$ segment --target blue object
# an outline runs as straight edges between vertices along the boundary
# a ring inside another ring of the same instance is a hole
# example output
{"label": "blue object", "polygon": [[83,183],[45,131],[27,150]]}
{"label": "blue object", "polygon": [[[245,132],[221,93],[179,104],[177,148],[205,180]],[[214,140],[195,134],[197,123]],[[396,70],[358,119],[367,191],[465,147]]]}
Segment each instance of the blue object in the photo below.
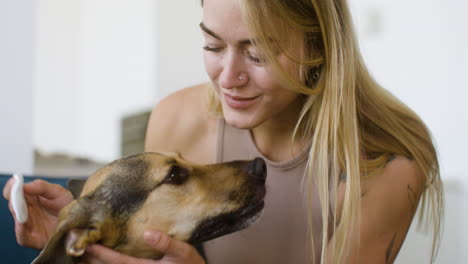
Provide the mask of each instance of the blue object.
{"label": "blue object", "polygon": [[[14,229],[14,220],[8,208],[8,202],[2,195],[0,199],[0,263],[25,264],[30,264],[39,253],[38,250],[22,247],[16,241]],[[59,184],[66,187],[66,183],[69,178],[62,177],[64,178],[34,177],[29,177],[25,176],[24,179],[26,183],[38,179],[42,179],[49,182]],[[2,191],[6,183],[12,176],[11,174],[0,174],[0,186]]]}

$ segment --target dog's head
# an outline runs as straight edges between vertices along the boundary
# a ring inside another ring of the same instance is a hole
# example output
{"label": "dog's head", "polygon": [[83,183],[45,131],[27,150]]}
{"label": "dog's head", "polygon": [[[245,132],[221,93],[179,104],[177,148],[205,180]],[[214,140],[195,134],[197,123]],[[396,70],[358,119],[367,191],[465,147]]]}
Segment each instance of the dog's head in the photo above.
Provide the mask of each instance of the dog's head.
{"label": "dog's head", "polygon": [[195,244],[242,229],[250,225],[259,215],[264,205],[266,170],[265,163],[260,159],[249,161],[237,161],[219,164],[205,165],[196,165],[183,160],[179,155],[155,153],[143,153],[115,161],[94,173],[85,183],[78,198],[61,211],[57,228],[44,249],[33,263],[74,263],[84,252],[88,245],[98,243],[129,255],[148,258],[158,258],[162,255],[150,247],[143,240],[144,231],[150,229],[162,231],[175,238]]}

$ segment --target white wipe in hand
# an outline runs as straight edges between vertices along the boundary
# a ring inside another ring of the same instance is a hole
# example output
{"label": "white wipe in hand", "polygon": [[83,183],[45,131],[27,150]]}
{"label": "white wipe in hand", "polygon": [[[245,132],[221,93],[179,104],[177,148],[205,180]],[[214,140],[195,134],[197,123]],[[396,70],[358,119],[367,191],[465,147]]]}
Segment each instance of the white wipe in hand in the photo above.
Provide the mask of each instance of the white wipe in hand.
{"label": "white wipe in hand", "polygon": [[14,174],[13,177],[15,179],[11,192],[11,198],[12,206],[16,216],[16,219],[21,223],[25,223],[28,217],[28,211],[27,206],[25,201],[23,188],[24,180],[23,175],[19,174]]}

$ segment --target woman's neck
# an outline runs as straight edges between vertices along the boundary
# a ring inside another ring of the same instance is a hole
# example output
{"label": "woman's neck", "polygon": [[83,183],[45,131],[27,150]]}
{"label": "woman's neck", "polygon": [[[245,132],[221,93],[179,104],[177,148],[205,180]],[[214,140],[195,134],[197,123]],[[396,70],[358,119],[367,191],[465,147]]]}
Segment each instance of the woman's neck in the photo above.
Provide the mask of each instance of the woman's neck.
{"label": "woman's neck", "polygon": [[303,99],[299,98],[286,109],[276,116],[271,118],[255,128],[251,129],[252,136],[258,149],[264,156],[273,161],[277,162],[290,160],[297,156],[303,150],[307,143],[301,136],[302,135],[301,131],[296,135],[293,143],[292,138],[296,125],[298,121],[303,104],[299,102]]}

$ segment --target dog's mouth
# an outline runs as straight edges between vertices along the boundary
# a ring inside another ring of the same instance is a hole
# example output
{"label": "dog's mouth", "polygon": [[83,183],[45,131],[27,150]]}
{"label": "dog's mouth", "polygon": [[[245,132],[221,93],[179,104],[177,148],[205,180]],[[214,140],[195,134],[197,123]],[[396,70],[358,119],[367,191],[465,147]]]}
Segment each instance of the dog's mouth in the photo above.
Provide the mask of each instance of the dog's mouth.
{"label": "dog's mouth", "polygon": [[201,222],[194,231],[188,242],[192,244],[198,244],[222,236],[235,232],[248,227],[252,224],[259,218],[264,207],[264,202],[262,198],[260,200],[232,212],[222,214],[212,218],[207,219]]}

